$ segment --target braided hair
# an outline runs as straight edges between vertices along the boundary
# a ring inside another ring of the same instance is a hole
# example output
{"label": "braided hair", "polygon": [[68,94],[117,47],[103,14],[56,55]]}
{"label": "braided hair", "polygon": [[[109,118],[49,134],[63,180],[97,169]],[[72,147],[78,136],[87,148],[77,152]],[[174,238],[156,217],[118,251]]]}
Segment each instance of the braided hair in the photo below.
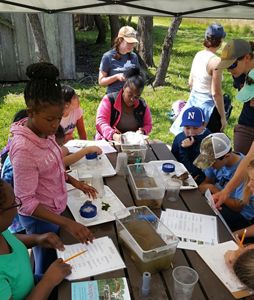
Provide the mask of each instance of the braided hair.
{"label": "braided hair", "polygon": [[36,109],[49,104],[52,105],[60,105],[64,103],[62,98],[60,81],[56,78],[60,75],[57,67],[50,63],[45,62],[41,62],[32,64],[27,67],[26,74],[30,79],[27,83],[24,92],[25,101],[27,106]]}

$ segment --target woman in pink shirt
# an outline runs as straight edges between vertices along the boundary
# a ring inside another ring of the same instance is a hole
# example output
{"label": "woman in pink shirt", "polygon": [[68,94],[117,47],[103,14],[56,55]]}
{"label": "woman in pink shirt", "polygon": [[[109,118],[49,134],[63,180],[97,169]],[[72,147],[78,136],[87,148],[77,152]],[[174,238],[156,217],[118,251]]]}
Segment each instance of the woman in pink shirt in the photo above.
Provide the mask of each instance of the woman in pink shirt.
{"label": "woman in pink shirt", "polygon": [[141,97],[142,92],[144,88],[144,80],[138,68],[132,68],[124,73],[126,81],[122,89],[118,92],[111,93],[104,96],[97,110],[96,123],[96,127],[97,131],[96,136],[96,140],[104,139],[120,141],[121,132],[122,133],[129,131],[136,131],[146,135],[150,133],[152,129],[152,119],[150,110],[147,104]]}
{"label": "woman in pink shirt", "polygon": [[[37,63],[28,66],[26,74],[30,79],[25,87],[24,96],[27,107],[28,117],[13,125],[11,131],[13,138],[9,155],[12,163],[14,176],[14,188],[15,194],[22,201],[22,205],[19,210],[20,221],[28,233],[38,233],[53,232],[58,233],[60,227],[71,233],[75,238],[81,242],[85,242],[92,241],[93,237],[92,233],[83,225],[60,215],[66,209],[67,198],[66,181],[93,197],[95,197],[95,189],[84,184],[67,175],[63,163],[61,150],[55,140],[55,134],[61,120],[64,108],[64,101],[62,100],[61,87],[60,83],[57,79],[59,72],[55,66],[49,63]],[[38,246],[33,249],[35,260],[35,274],[42,274],[56,257],[55,252],[49,249],[43,249]]]}

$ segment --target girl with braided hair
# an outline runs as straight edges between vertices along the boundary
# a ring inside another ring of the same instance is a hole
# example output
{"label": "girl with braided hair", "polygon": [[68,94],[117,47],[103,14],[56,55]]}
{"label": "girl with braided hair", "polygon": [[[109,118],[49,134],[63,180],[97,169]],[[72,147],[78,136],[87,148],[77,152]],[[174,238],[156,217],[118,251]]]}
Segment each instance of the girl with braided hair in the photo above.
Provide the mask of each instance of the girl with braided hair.
{"label": "girl with braided hair", "polygon": [[[61,86],[58,79],[59,71],[55,66],[49,63],[42,62],[30,65],[27,69],[27,75],[30,79],[26,85],[24,93],[25,101],[27,108],[28,118],[22,120],[11,127],[11,131],[13,138],[9,155],[13,167],[15,195],[20,198],[22,205],[18,210],[20,221],[25,228],[27,233],[37,233],[54,232],[58,234],[60,227],[72,234],[75,238],[81,242],[85,242],[92,241],[93,237],[92,233],[83,225],[61,215],[66,207],[67,199],[66,182],[70,183],[74,186],[90,196],[95,197],[97,193],[95,189],[81,182],[66,174],[62,158],[61,150],[55,140],[55,134],[62,118],[64,107],[64,100],[62,99]],[[35,274],[41,274],[47,269],[51,262],[56,259],[56,253],[50,249],[43,249],[39,247],[34,247],[33,251],[35,259]]]}

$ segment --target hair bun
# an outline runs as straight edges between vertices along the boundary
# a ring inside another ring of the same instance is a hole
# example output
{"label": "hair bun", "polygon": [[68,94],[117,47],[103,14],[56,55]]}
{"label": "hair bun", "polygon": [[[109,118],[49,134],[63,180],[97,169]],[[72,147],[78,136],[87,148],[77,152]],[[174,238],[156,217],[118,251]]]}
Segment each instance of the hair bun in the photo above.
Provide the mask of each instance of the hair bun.
{"label": "hair bun", "polygon": [[137,76],[141,75],[141,73],[140,68],[136,67],[132,67],[128,69],[124,72],[124,77],[128,79],[129,78],[133,76]]}
{"label": "hair bun", "polygon": [[58,70],[53,64],[45,62],[41,62],[39,63],[35,63],[28,66],[26,70],[26,75],[32,80],[39,80],[43,79],[56,80],[56,79],[59,75],[59,71]]}

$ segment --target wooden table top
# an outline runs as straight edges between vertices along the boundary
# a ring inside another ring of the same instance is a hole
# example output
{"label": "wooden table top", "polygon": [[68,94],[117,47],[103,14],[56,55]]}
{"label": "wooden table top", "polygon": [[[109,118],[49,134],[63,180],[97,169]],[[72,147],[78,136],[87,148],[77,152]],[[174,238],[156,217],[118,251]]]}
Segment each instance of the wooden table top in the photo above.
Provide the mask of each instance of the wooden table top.
{"label": "wooden table top", "polygon": [[[130,258],[128,251],[118,243],[115,222],[110,222],[90,227],[95,237],[109,236],[113,241],[122,256],[127,268],[107,273],[91,278],[90,280],[126,276],[132,300],[160,300],[173,299],[170,292],[172,284],[171,278],[172,268],[152,275],[151,288],[150,294],[146,297],[142,297],[140,293],[142,281],[142,276]],[[199,280],[194,290],[192,299],[199,300],[209,299],[220,300],[230,300],[235,298],[231,294],[195,251],[177,249],[173,263],[174,266],[185,265],[193,268],[199,273]],[[206,202],[205,199],[198,190],[185,190],[180,193],[181,199],[175,202],[163,202],[162,209],[170,208],[210,215],[215,215]],[[127,207],[135,205],[130,189],[125,178],[117,175],[112,177],[104,178],[105,184],[107,184],[123,203]],[[174,158],[166,145],[162,143],[154,143],[149,145],[146,157],[146,161],[157,160],[168,160]],[[71,299],[71,283],[65,280],[60,285],[58,291],[58,300],[67,300]],[[218,227],[219,241],[224,242],[232,238],[223,224],[218,217]],[[74,238],[65,232],[61,232],[61,237],[65,244],[77,243]],[[107,156],[115,168],[117,154],[112,153]],[[65,214],[72,218],[71,214],[67,208]],[[160,217],[160,209],[153,211]],[[248,300],[252,299],[249,296]]]}

